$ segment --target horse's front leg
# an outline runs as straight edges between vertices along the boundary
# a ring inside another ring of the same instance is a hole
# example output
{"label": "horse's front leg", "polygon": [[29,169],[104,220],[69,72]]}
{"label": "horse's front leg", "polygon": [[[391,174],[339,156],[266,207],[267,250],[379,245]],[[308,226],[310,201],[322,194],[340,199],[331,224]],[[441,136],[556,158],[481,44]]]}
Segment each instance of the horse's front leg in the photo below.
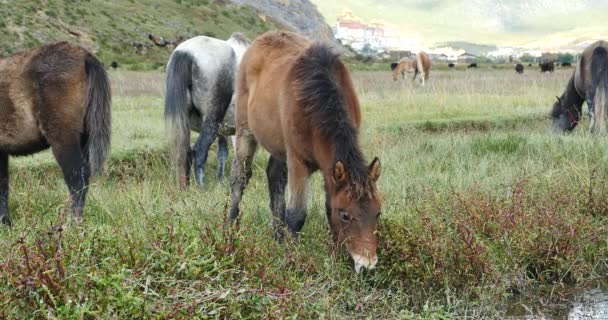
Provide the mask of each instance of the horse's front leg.
{"label": "horse's front leg", "polygon": [[207,160],[209,148],[216,138],[219,128],[219,124],[208,120],[208,122],[203,122],[198,139],[193,149],[193,162],[195,174],[195,179],[201,189],[204,189],[205,183],[205,167]]}
{"label": "horse's front leg", "polygon": [[275,237],[278,241],[284,239],[285,215],[286,206],[285,201],[285,193],[288,177],[288,172],[286,163],[270,156],[268,162],[266,170],[268,185],[268,189],[270,201],[270,206],[273,216],[273,226],[275,230]]}
{"label": "horse's front leg", "polygon": [[8,154],[0,152],[0,223],[10,226],[11,224],[8,209],[9,182],[8,159]]}
{"label": "horse's front leg", "polygon": [[298,159],[290,158],[288,155],[288,177],[289,199],[285,217],[285,222],[289,230],[295,238],[297,237],[303,226],[306,218],[308,191],[309,187],[309,179],[310,171],[308,167]]}
{"label": "horse's front leg", "polygon": [[222,183],[224,182],[225,170],[225,164],[227,160],[229,153],[228,141],[224,135],[218,135],[218,149],[217,153],[218,169],[217,176],[218,180]]}

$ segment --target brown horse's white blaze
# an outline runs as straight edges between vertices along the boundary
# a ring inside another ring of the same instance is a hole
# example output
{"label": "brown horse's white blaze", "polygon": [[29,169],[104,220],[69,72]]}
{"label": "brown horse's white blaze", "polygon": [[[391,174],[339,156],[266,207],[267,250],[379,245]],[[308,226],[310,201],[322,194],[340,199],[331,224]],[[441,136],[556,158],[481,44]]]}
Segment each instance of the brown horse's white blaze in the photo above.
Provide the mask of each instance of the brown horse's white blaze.
{"label": "brown horse's white blaze", "polygon": [[399,80],[399,75],[403,80],[406,73],[414,73],[413,80],[414,81],[419,73],[421,74],[420,79],[422,85],[424,86],[429,77],[431,66],[431,61],[429,55],[422,51],[417,54],[415,59],[409,58],[404,58],[399,61],[397,65],[393,71],[393,80],[395,81]]}
{"label": "brown horse's white blaze", "polygon": [[84,48],[62,42],[37,48],[0,60],[0,220],[6,224],[10,224],[8,209],[9,181],[8,162],[9,156],[28,155],[50,147],[61,168],[71,196],[73,213],[78,217],[82,215],[88,187],[89,176],[102,168],[110,148],[110,102],[111,98],[109,82],[102,64]]}
{"label": "brown horse's white blaze", "polygon": [[[295,34],[286,32],[269,32],[255,40],[244,55],[237,80],[236,131],[236,153],[231,174],[231,191],[232,203],[230,217],[233,221],[239,214],[239,204],[251,174],[252,160],[259,144],[271,154],[266,171],[275,234],[279,239],[283,237],[285,228],[296,237],[305,223],[310,175],[319,169],[323,174],[326,194],[326,212],[334,240],[345,247],[353,260],[356,272],[363,268],[374,268],[377,262],[376,249],[377,244],[376,231],[381,204],[376,189],[376,183],[380,175],[380,161],[376,158],[369,166],[365,163],[358,141],[358,130],[361,120],[360,107],[347,68],[327,46],[309,41]],[[285,203],[285,192],[289,188],[289,202]]]}

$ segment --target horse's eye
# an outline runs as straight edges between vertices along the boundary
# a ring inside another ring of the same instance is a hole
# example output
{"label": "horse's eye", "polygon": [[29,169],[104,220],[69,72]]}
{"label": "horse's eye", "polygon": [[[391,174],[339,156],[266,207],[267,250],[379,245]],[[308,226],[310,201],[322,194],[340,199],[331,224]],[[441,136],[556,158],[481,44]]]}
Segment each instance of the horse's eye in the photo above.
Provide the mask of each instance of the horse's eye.
{"label": "horse's eye", "polygon": [[346,223],[350,222],[350,217],[348,213],[349,212],[347,212],[343,210],[341,211],[340,212],[340,217],[342,221],[342,222]]}

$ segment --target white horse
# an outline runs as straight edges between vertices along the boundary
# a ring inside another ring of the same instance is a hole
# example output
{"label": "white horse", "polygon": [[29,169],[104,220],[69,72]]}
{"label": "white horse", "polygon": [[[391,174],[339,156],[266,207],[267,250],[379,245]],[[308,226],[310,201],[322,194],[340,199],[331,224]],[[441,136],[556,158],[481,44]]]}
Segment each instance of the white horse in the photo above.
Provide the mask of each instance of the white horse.
{"label": "white horse", "polygon": [[[218,139],[218,179],[223,182],[225,165],[228,155],[228,145],[226,136],[234,135],[234,121],[235,81],[240,61],[250,42],[240,33],[234,33],[227,41],[204,36],[198,36],[187,40],[176,47],[169,60],[167,70],[165,109],[165,118],[170,139],[171,154],[176,166],[178,183],[183,188],[188,184],[191,164],[194,165],[196,183],[204,189],[204,170],[209,149],[217,135]],[[190,129],[199,132],[199,137],[191,152],[190,144]]]}

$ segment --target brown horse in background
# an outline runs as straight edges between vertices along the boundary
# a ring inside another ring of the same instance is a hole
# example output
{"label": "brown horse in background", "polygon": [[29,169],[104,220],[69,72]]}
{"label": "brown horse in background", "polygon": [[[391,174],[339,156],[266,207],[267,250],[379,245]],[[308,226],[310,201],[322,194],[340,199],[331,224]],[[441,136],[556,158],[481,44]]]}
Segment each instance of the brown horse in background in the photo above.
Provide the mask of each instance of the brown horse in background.
{"label": "brown horse in background", "polygon": [[573,130],[578,123],[582,114],[582,105],[586,101],[589,109],[590,125],[590,132],[602,134],[606,134],[606,121],[608,110],[608,41],[597,41],[584,50],[573,74],[570,79],[564,92],[553,105],[552,114],[554,131],[558,132],[569,131]]}
{"label": "brown horse in background", "polygon": [[[236,152],[231,175],[231,188],[232,204],[230,218],[235,220],[239,213],[239,205],[245,188],[252,173],[252,162],[258,143],[271,154],[266,169],[270,199],[270,205],[277,237],[282,238],[283,225],[296,237],[305,223],[310,174],[318,170],[323,174],[326,196],[326,214],[335,241],[339,244],[344,244],[354,262],[355,270],[359,271],[361,267],[373,269],[377,262],[376,249],[377,243],[375,234],[381,203],[375,186],[380,174],[380,162],[376,157],[368,167],[364,161],[358,140],[361,115],[359,103],[347,68],[327,45],[313,43],[298,35],[286,32],[268,32],[255,40],[244,55],[237,80],[236,132],[237,138]],[[289,188],[289,204],[285,204],[285,188]]]}
{"label": "brown horse in background", "polygon": [[391,65],[393,72],[393,80],[396,81],[399,79],[399,74],[403,80],[406,73],[414,72],[414,76],[412,80],[414,81],[419,73],[421,74],[420,80],[423,86],[428,79],[431,67],[431,61],[429,55],[422,51],[413,59],[409,58],[404,58],[399,61],[396,66]]}
{"label": "brown horse in background", "polygon": [[90,53],[81,47],[62,42],[41,47],[0,60],[0,220],[5,224],[10,224],[8,205],[9,182],[8,159],[9,155],[29,155],[50,147],[63,172],[64,178],[70,192],[72,203],[71,208],[77,219],[82,216],[90,174],[101,170],[110,148],[111,115],[110,110],[111,97],[109,81],[102,64]]}

